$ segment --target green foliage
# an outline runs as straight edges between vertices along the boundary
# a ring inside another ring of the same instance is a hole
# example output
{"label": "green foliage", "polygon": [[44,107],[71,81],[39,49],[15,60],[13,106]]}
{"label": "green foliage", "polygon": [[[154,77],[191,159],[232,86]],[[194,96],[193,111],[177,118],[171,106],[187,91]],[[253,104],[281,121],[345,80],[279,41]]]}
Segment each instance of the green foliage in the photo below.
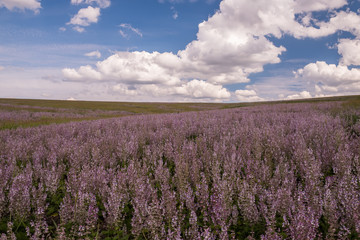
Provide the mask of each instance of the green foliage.
{"label": "green foliage", "polygon": [[194,133],[192,134],[191,134],[185,138],[189,141],[194,141],[195,142],[198,136]]}
{"label": "green foliage", "polygon": [[352,230],[351,228],[351,233],[349,234],[348,239],[353,240],[359,240],[360,238],[359,234],[356,232],[355,228],[353,228]]}
{"label": "green foliage", "polygon": [[6,234],[7,230],[7,221],[8,223],[7,219],[2,219],[0,222],[0,236],[2,233]]}
{"label": "green foliage", "polygon": [[256,239],[260,239],[261,235],[265,234],[266,228],[266,223],[265,219],[261,218],[258,222],[254,223],[250,223],[250,222],[246,220],[240,215],[238,219],[237,224],[230,227],[230,230],[235,232],[235,235],[236,239],[245,239],[249,236],[253,236]]}
{"label": "green foliage", "polygon": [[97,239],[112,240],[124,240],[133,239],[130,234],[127,234],[125,233],[121,230],[106,230],[108,231],[104,231],[99,234],[101,236]]}
{"label": "green foliage", "polygon": [[326,181],[326,178],[332,176],[336,175],[335,174],[333,167],[329,166],[331,167],[327,167],[324,172],[322,176],[321,177],[322,184],[325,185]]}
{"label": "green foliage", "polygon": [[30,223],[28,222],[25,223],[22,219],[18,219],[20,220],[15,220],[13,223],[13,229],[12,229],[15,234],[17,240],[27,240],[28,238],[26,232],[26,227],[30,227]]}
{"label": "green foliage", "polygon": [[282,216],[279,212],[276,212],[275,221],[275,226],[276,230],[282,238],[287,239],[288,236],[287,235],[283,226],[284,220]]}
{"label": "green foliage", "polygon": [[181,224],[181,232],[184,238],[185,236],[185,230],[189,229],[190,225],[190,217],[191,211],[186,207],[185,207],[182,212],[183,216],[185,216],[183,222],[183,224]]}
{"label": "green foliage", "polygon": [[61,202],[62,202],[65,195],[65,181],[63,177],[60,181],[59,186],[55,193],[53,194],[49,193],[48,192],[46,201],[48,205],[48,207],[46,211],[47,220],[49,227],[49,232],[50,232],[52,236],[54,236],[57,228],[57,226],[60,222],[59,211]]}
{"label": "green foliage", "polygon": [[124,218],[124,226],[125,226],[128,233],[131,233],[131,229],[132,229],[131,223],[134,211],[134,209],[131,203],[132,202],[127,202],[129,203],[125,204],[123,212]]}
{"label": "green foliage", "polygon": [[170,175],[172,178],[175,174],[176,168],[175,162],[172,160],[168,158],[164,155],[163,154],[162,159],[164,164],[166,164],[166,165],[169,170]]}
{"label": "green foliage", "polygon": [[318,229],[322,237],[322,239],[328,239],[326,238],[329,230],[330,225],[329,224],[327,221],[326,217],[323,215],[322,214],[319,220],[319,227]]}

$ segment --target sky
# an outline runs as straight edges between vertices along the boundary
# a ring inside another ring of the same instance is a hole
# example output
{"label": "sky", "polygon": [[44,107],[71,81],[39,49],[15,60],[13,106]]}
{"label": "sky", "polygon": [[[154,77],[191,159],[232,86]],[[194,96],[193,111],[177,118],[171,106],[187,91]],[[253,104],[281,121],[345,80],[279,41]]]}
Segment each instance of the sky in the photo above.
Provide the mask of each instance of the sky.
{"label": "sky", "polygon": [[179,102],[246,102],[291,99],[360,94],[360,0],[149,0],[0,0],[0,98],[60,99],[67,100]]}

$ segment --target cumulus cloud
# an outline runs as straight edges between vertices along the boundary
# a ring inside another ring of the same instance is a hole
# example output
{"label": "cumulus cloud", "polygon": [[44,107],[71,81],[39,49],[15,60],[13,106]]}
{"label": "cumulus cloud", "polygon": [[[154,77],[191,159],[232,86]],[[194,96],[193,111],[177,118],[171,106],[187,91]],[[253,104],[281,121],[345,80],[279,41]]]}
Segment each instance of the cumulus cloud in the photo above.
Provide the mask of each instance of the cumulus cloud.
{"label": "cumulus cloud", "polygon": [[91,6],[86,7],[88,8],[83,8],[79,10],[77,14],[73,17],[71,18],[70,22],[66,23],[69,25],[88,26],[92,23],[97,23],[100,15],[100,10],[99,8],[95,8]]}
{"label": "cumulus cloud", "polygon": [[85,56],[92,57],[101,58],[101,53],[97,50],[95,51],[93,51],[85,54]]}
{"label": "cumulus cloud", "polygon": [[101,8],[106,8],[110,6],[111,5],[111,1],[109,0],[71,0],[71,4],[76,5],[85,4],[89,4],[89,5],[93,4],[99,6]]}
{"label": "cumulus cloud", "polygon": [[315,89],[317,93],[330,93],[341,92],[343,93],[356,92],[360,90],[360,69],[354,68],[349,69],[347,66],[342,65],[328,64],[322,61],[318,61],[315,63],[311,63],[305,66],[304,68],[297,70],[296,74],[306,80],[311,81],[315,84]]}
{"label": "cumulus cloud", "polygon": [[349,12],[342,11],[338,12],[335,12],[333,17],[331,17],[329,21],[325,22],[316,22],[315,27],[303,28],[305,27],[300,27],[294,31],[294,36],[299,38],[303,37],[307,37],[316,38],[327,36],[335,33],[340,30],[349,32],[355,35],[360,36],[360,16],[354,12]]}
{"label": "cumulus cloud", "polygon": [[[220,11],[229,13],[227,15],[219,13],[220,17],[219,20],[223,18],[223,24],[226,20],[236,24],[244,30],[255,35],[272,35],[279,38],[284,34],[288,34],[297,38],[306,38],[304,37],[317,38],[327,36],[341,30],[348,31],[356,34],[359,33],[359,28],[360,18],[355,12],[333,11],[329,21],[321,21],[312,18],[310,13],[313,11],[326,10],[333,10],[346,4],[346,0],[330,0],[314,1],[300,0],[296,1],[286,0],[271,0],[273,1],[261,0],[255,1],[250,4],[246,1],[222,0]],[[297,15],[304,15],[298,20]],[[314,26],[308,24],[312,22]]]}
{"label": "cumulus cloud", "polygon": [[229,99],[231,95],[229,91],[221,86],[222,85],[217,85],[213,84],[200,80],[193,80],[191,81],[186,83],[179,87],[176,87],[175,90],[176,94],[184,95],[185,96],[189,96],[193,98],[200,98],[225,99]]}
{"label": "cumulus cloud", "polygon": [[93,69],[91,66],[87,65],[85,66],[81,66],[77,71],[73,69],[70,69],[66,68],[62,70],[63,74],[65,78],[75,80],[73,81],[80,80],[101,80],[102,77],[100,73]]}
{"label": "cumulus cloud", "polygon": [[[360,37],[360,17],[356,12],[340,11],[335,10],[348,3],[344,0],[321,0],[317,1],[303,0],[259,0],[251,2],[244,0],[222,0],[218,11],[206,21],[200,23],[196,39],[188,44],[185,48],[176,53],[166,52],[118,52],[103,61],[97,63],[93,66],[84,66],[77,69],[69,68],[62,70],[66,79],[72,81],[93,81],[98,80],[115,82],[121,86],[135,84],[142,84],[142,90],[149,89],[163,91],[162,85],[172,86],[171,91],[166,87],[166,92],[172,94],[186,94],[193,97],[199,96],[206,97],[205,90],[195,94],[193,86],[214,88],[221,98],[227,95],[224,85],[249,82],[249,74],[262,72],[265,64],[275,64],[280,62],[280,56],[286,49],[282,46],[276,46],[267,36],[273,36],[280,39],[285,34],[298,38],[317,38],[330,35],[340,30],[349,32]],[[343,56],[343,63],[358,62],[357,58],[353,58],[346,50],[350,43],[344,41],[339,44],[339,51]],[[262,100],[251,90],[238,90],[235,96],[240,100],[253,99],[253,101]],[[129,24],[120,24],[120,34],[124,37],[128,37],[130,31],[142,37],[141,32]],[[330,10],[332,14],[327,21],[320,21],[312,16],[312,11]],[[309,72],[312,65],[298,71],[298,75],[307,77],[322,78],[320,73],[315,71]],[[90,21],[75,17],[74,21],[79,26]],[[310,97],[303,92],[296,95],[302,97]],[[316,63],[316,67],[324,67],[320,64]],[[354,71],[347,69],[352,75]],[[97,20],[98,16],[92,18]],[[356,43],[352,42],[352,46]]]}
{"label": "cumulus cloud", "polygon": [[356,82],[360,82],[360,69],[354,68],[350,69],[346,66],[342,65],[328,64],[323,61],[318,61],[315,63],[311,63],[307,65],[302,69],[299,69],[297,72],[298,75],[312,80],[316,82],[321,82],[324,84],[331,86],[338,86],[342,84],[347,84]]}
{"label": "cumulus cloud", "polygon": [[[187,45],[185,49],[175,54],[171,53],[151,54],[144,52],[138,52],[119,54],[114,55],[111,59],[121,59],[121,64],[115,66],[112,61],[105,61],[99,65],[111,64],[114,71],[118,74],[117,79],[121,80],[129,71],[134,76],[133,81],[143,81],[143,72],[141,67],[144,59],[155,63],[157,71],[168,74],[160,78],[195,79],[201,79],[214,84],[227,84],[245,82],[249,82],[248,75],[252,73],[261,72],[265,64],[276,63],[280,62],[279,55],[286,49],[281,46],[277,47],[263,35],[256,36],[251,27],[244,29],[243,24],[237,17],[241,18],[244,11],[233,12],[233,9],[239,9],[241,8],[227,5],[235,5],[239,3],[225,0],[221,4],[220,11],[206,21],[200,24],[197,39]],[[169,68],[168,63],[156,63],[163,58],[170,59],[170,62],[176,62],[176,67]],[[130,29],[131,26],[122,24],[121,27]],[[133,64],[134,59],[138,59],[139,63]],[[148,74],[147,78],[151,79],[155,78]],[[156,71],[149,71],[146,73],[153,73]],[[129,66],[133,66],[133,69],[129,69]],[[149,56],[155,58],[150,60]],[[128,60],[130,64],[125,64]],[[104,74],[104,78],[109,77]],[[142,77],[138,79],[135,77]]]}
{"label": "cumulus cloud", "polygon": [[27,10],[26,9],[34,11],[36,13],[38,13],[41,8],[41,5],[40,0],[0,0],[0,7],[4,7],[12,11],[17,9],[23,11]]}
{"label": "cumulus cloud", "polygon": [[[172,58],[177,60],[178,68],[177,77],[181,79],[202,79],[214,84],[229,84],[247,82],[249,74],[263,71],[263,65],[281,62],[279,57],[286,49],[281,46],[276,46],[265,36],[272,35],[279,38],[285,33],[298,37],[317,37],[331,34],[340,29],[347,29],[355,32],[355,23],[360,19],[355,13],[340,12],[327,22],[319,22],[317,27],[307,27],[298,22],[295,18],[295,14],[308,10],[331,9],[344,5],[344,1],[321,1],[317,4],[313,4],[309,1],[276,0],[276,4],[269,4],[269,0],[259,0],[251,4],[244,0],[223,0],[220,4],[220,10],[207,20],[200,24],[197,39],[188,44],[185,49],[175,54],[167,53],[167,55],[172,54]],[[128,24],[120,24],[121,28],[130,30],[142,37],[142,35],[137,29]],[[121,67],[125,64],[120,64],[117,72],[121,79],[121,71],[129,71]],[[127,53],[126,56],[130,57],[129,61],[133,61],[132,54]],[[127,37],[127,33],[121,30],[120,35]],[[166,66],[163,72],[169,72]],[[138,70],[133,68],[130,72],[135,72]],[[140,62],[131,66],[142,65]],[[138,55],[140,53],[132,53]],[[141,60],[144,58],[136,58]]]}
{"label": "cumulus cloud", "polygon": [[358,39],[350,40],[352,39],[340,39],[340,40],[337,46],[338,46],[338,51],[341,56],[342,54],[342,58],[340,60],[340,64],[345,65],[360,65],[360,40]]}
{"label": "cumulus cloud", "polygon": [[286,99],[290,100],[297,99],[312,98],[311,94],[307,91],[302,91],[302,92],[295,94],[287,96]]}
{"label": "cumulus cloud", "polygon": [[135,89],[129,89],[127,85],[123,84],[116,84],[116,85],[112,87],[112,90],[117,93],[122,95],[131,96],[135,96],[139,94]]}
{"label": "cumulus cloud", "polygon": [[264,99],[258,96],[256,92],[257,91],[251,90],[236,90],[235,93],[236,99],[242,102],[249,102],[264,101]]}
{"label": "cumulus cloud", "polygon": [[295,11],[298,12],[318,11],[324,10],[335,9],[339,8],[347,4],[347,1],[345,0],[315,0],[317,1],[311,0],[299,0],[295,2]]}
{"label": "cumulus cloud", "polygon": [[168,68],[173,66],[176,67],[177,62],[177,58],[173,59],[174,55],[170,54],[161,54],[157,52],[150,53],[146,52],[119,52],[102,61],[96,63],[96,68],[89,66],[83,66],[76,70],[67,68],[62,70],[66,79],[75,81],[82,80],[92,81],[96,80],[113,81],[124,83],[139,83],[148,84],[157,83],[167,85],[174,85],[180,83],[180,79],[174,69]]}
{"label": "cumulus cloud", "polygon": [[352,94],[360,91],[360,69],[348,66],[360,66],[360,17],[358,13],[347,11],[333,12],[333,17],[327,22],[318,23],[319,30],[311,31],[311,36],[319,36],[323,34],[332,34],[339,30],[347,31],[351,33],[356,37],[353,39],[339,39],[338,43],[331,48],[338,48],[338,52],[341,57],[338,64],[329,64],[323,61],[316,61],[318,62],[308,64],[295,72],[296,76],[301,78],[314,84],[314,89],[317,96],[323,96],[335,94]]}
{"label": "cumulus cloud", "polygon": [[100,16],[101,15],[100,10],[102,8],[106,8],[110,6],[111,2],[110,0],[71,0],[71,4],[76,5],[84,4],[97,6],[96,7],[90,6],[86,8],[81,8],[76,15],[72,17],[70,21],[66,24],[69,25],[74,25],[72,29],[78,32],[81,33],[85,31],[84,27],[88,26],[93,23],[97,23]]}
{"label": "cumulus cloud", "polygon": [[146,95],[150,95],[156,97],[160,97],[178,96],[181,100],[192,99],[198,99],[221,100],[226,100],[230,98],[231,94],[228,90],[223,87],[219,85],[215,85],[201,80],[192,80],[177,86],[170,86],[154,84],[141,85],[141,84],[136,85],[130,89],[127,85],[123,84],[117,84],[111,88],[113,91],[123,95],[132,96]]}

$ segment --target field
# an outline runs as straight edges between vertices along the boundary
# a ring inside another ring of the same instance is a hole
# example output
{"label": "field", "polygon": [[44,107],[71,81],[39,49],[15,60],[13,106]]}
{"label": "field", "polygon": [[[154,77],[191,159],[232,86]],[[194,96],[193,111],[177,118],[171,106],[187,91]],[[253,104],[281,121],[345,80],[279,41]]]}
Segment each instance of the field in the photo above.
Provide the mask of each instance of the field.
{"label": "field", "polygon": [[20,127],[29,127],[52,124],[53,123],[63,123],[75,121],[91,120],[143,114],[170,113],[219,109],[228,107],[228,105],[219,104],[203,103],[141,103],[97,102],[75,101],[37,100],[0,99],[0,129],[12,129]]}
{"label": "field", "polygon": [[0,239],[278,239],[360,239],[360,96],[297,101],[248,104],[199,104],[74,102],[0,99],[0,235]]}
{"label": "field", "polygon": [[[56,123],[64,123],[76,121],[91,120],[110,118],[133,115],[172,113],[221,109],[225,109],[242,107],[275,104],[280,102],[252,103],[186,103],[145,103],[123,102],[102,102],[80,101],[35,100],[23,99],[0,99],[0,130],[7,129],[14,129],[20,127],[31,127]],[[347,105],[360,106],[360,96],[348,96],[346,97],[318,98],[318,99],[290,101],[284,101],[281,103],[321,102],[341,102]]]}

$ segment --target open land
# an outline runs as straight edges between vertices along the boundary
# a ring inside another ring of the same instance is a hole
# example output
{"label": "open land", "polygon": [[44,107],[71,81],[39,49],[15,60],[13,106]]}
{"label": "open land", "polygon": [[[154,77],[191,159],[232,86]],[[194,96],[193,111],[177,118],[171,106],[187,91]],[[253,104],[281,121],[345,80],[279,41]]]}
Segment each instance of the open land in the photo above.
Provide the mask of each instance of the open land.
{"label": "open land", "polygon": [[0,239],[179,239],[360,239],[360,96],[351,96],[284,102],[211,104],[189,103],[126,103],[0,99]]}

